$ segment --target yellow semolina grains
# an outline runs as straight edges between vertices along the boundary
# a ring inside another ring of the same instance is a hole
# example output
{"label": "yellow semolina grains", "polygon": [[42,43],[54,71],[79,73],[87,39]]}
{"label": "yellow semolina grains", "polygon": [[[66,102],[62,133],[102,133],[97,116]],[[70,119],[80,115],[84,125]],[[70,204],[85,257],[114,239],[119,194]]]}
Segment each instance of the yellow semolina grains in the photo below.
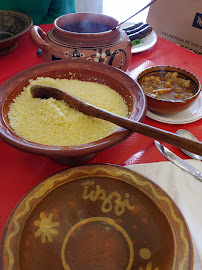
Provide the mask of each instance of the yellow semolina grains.
{"label": "yellow semolina grains", "polygon": [[8,117],[12,128],[16,134],[30,141],[46,145],[65,146],[79,145],[95,141],[105,137],[116,131],[119,127],[107,121],[85,115],[71,108],[63,101],[59,101],[52,98],[46,99],[32,98],[30,91],[30,87],[37,84],[46,85],[56,87],[73,95],[78,98],[105,110],[119,115],[125,117],[128,115],[128,109],[124,100],[116,91],[105,85],[100,84],[96,82],[89,82],[76,80],[60,79],[55,79],[47,77],[39,77],[35,80],[30,80],[29,84],[13,101],[9,107]]}

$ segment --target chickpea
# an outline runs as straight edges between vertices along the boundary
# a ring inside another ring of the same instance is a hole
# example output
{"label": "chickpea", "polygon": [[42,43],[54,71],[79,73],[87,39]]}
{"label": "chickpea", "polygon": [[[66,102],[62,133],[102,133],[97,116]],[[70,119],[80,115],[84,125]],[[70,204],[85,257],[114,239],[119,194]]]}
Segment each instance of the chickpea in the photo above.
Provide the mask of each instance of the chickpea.
{"label": "chickpea", "polygon": [[173,72],[171,76],[175,78],[179,77],[178,76],[178,72]]}
{"label": "chickpea", "polygon": [[158,83],[162,82],[161,81],[160,77],[156,77],[155,81]]}
{"label": "chickpea", "polygon": [[144,77],[144,81],[146,82],[150,81],[150,77]]}
{"label": "chickpea", "polygon": [[164,85],[166,88],[170,88],[171,87],[171,83],[168,81],[166,81]]}
{"label": "chickpea", "polygon": [[168,72],[165,76],[166,79],[169,79],[171,76],[171,72]]}

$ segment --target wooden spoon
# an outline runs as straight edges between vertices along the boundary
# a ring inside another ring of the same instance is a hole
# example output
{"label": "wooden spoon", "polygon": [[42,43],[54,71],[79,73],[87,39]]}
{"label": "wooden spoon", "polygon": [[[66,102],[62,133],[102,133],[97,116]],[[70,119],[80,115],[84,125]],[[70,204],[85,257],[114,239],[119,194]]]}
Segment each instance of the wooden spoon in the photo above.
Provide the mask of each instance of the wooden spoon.
{"label": "wooden spoon", "polygon": [[151,138],[162,141],[177,147],[191,152],[202,156],[202,143],[195,141],[167,131],[144,124],[143,123],[128,119],[109,112],[92,105],[77,98],[59,89],[52,87],[41,85],[35,85],[30,88],[31,94],[34,98],[43,98],[47,99],[51,97],[57,100],[64,100],[70,107],[83,113],[89,116],[92,116],[97,118],[106,120],[113,123],[117,125],[136,132]]}

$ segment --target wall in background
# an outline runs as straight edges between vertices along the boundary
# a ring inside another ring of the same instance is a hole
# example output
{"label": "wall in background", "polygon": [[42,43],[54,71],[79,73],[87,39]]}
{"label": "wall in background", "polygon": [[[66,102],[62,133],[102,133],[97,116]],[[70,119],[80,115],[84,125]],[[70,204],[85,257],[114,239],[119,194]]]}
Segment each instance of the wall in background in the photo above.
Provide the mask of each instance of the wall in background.
{"label": "wall in background", "polygon": [[[138,11],[150,2],[150,0],[140,0],[142,1],[136,0],[103,0],[103,13],[105,14],[113,17],[119,21],[123,21]],[[143,21],[141,22],[146,22],[147,17],[149,9],[148,7],[147,9],[143,11],[130,20],[132,22],[138,22]]]}
{"label": "wall in background", "polygon": [[75,0],[76,12],[90,12],[99,13],[103,13],[103,1],[105,0]]}
{"label": "wall in background", "polygon": [[[75,0],[76,10],[76,12],[87,12],[102,13],[113,17],[119,21],[122,21],[129,17],[150,2],[150,0],[140,0],[142,1],[136,0],[85,0]],[[147,17],[149,9],[148,7],[147,9],[142,12],[135,17],[130,20],[132,22],[146,22]]]}

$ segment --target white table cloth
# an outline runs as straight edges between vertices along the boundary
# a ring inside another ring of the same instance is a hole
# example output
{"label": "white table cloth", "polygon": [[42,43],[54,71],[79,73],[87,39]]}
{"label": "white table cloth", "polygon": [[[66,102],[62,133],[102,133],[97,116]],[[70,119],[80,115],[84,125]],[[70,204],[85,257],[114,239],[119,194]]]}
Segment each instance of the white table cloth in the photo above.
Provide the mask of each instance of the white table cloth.
{"label": "white table cloth", "polygon": [[[139,164],[125,166],[146,176],[158,185],[168,193],[182,212],[186,220],[189,227],[193,243],[194,255],[194,270],[202,270],[202,182],[198,180],[169,161],[161,162]],[[202,172],[202,162],[197,160],[185,160],[189,163]]]}

